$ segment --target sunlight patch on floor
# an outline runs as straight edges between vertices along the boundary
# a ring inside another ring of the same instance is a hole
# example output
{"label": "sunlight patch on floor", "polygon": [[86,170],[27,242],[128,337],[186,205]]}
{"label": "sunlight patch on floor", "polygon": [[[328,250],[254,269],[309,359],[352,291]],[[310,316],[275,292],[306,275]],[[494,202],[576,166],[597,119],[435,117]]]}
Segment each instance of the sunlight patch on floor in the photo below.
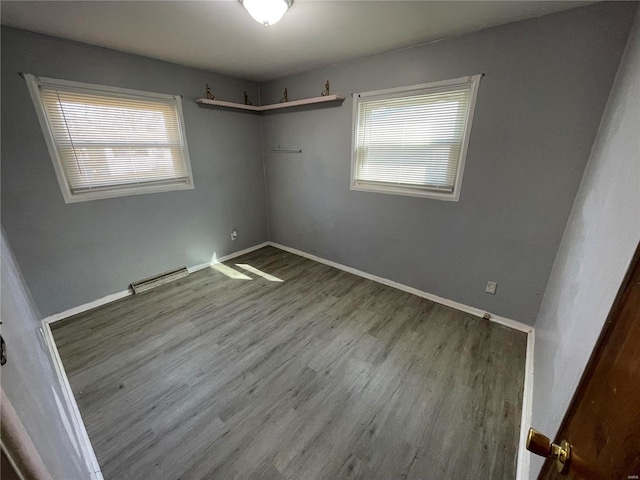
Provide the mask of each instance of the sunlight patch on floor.
{"label": "sunlight patch on floor", "polygon": [[264,278],[269,281],[276,282],[284,282],[284,281],[274,276],[260,270],[248,264],[236,264],[236,266],[242,269],[255,274]]}
{"label": "sunlight patch on floor", "polygon": [[252,278],[222,263],[218,263],[210,267],[232,279],[245,280],[252,280]]}

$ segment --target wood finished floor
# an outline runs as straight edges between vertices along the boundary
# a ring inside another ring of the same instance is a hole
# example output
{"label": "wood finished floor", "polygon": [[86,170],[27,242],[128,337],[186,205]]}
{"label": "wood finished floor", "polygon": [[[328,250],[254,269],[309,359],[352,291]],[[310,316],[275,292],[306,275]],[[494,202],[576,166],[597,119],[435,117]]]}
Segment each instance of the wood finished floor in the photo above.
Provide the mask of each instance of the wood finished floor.
{"label": "wood finished floor", "polygon": [[[526,343],[525,334],[271,247],[267,247],[225,263],[227,267],[204,269],[185,278],[53,324],[53,333],[105,480],[244,479],[514,479],[522,397]],[[267,279],[236,264],[245,264],[282,280]]]}

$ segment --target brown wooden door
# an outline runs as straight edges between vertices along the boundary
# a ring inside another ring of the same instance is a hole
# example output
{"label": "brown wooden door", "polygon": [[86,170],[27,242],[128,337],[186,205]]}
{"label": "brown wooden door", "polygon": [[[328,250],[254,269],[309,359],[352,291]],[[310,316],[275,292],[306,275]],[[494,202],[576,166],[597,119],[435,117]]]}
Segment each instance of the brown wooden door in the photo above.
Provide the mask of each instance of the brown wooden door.
{"label": "brown wooden door", "polygon": [[559,475],[554,461],[547,460],[539,477],[544,480],[577,479],[610,479],[621,480],[640,479],[640,250],[640,245],[618,295],[566,415],[555,442],[559,444],[565,438],[572,446],[572,460],[567,476]]}

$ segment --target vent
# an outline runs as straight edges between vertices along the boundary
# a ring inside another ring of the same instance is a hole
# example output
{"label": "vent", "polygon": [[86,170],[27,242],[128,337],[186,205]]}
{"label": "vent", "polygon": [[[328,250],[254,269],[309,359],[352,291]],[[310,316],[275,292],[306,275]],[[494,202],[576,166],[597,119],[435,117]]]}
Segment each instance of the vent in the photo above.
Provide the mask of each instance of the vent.
{"label": "vent", "polygon": [[147,278],[131,284],[130,287],[135,294],[145,291],[166,283],[185,277],[190,274],[185,266],[163,273],[153,277]]}

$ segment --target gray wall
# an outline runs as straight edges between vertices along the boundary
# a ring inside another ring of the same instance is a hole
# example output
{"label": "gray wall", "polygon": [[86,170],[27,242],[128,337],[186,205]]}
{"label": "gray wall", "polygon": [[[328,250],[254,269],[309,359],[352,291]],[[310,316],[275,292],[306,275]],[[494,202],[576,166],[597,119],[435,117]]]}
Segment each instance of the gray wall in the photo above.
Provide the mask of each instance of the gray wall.
{"label": "gray wall", "polygon": [[[533,324],[566,223],[626,41],[636,4],[605,3],[508,25],[457,38],[358,60],[273,81],[260,86],[263,103],[277,102],[286,86],[291,100],[320,94],[325,80],[330,79],[333,93],[348,94],[343,106],[310,111],[276,113],[263,117],[270,235],[271,240],[506,317]],[[349,190],[352,104],[351,93],[447,79],[485,72],[480,86],[461,195],[459,203]],[[302,155],[272,154],[269,149],[278,145],[303,148]],[[483,293],[487,279],[499,282],[497,296]]]}
{"label": "gray wall", "polygon": [[[533,426],[551,437],[555,436],[627,270],[640,238],[640,14],[639,13],[609,100],[591,157],[585,171],[553,268],[536,323],[536,334],[533,409]],[[542,461],[534,456],[531,479],[538,475]]]}
{"label": "gray wall", "polygon": [[[126,289],[130,282],[183,265],[189,266],[209,261],[214,253],[221,256],[267,240],[267,230],[260,119],[256,115],[198,107],[192,100],[203,96],[206,82],[220,98],[242,100],[245,89],[253,99],[258,97],[258,84],[233,79],[212,73],[9,28],[2,26],[2,223],[40,313],[44,316]],[[183,96],[184,117],[195,186],[194,190],[133,196],[69,204],[64,203],[49,154],[25,82],[16,72]],[[232,244],[229,233],[234,226],[240,237]]]}
{"label": "gray wall", "polygon": [[69,412],[62,406],[62,392],[54,372],[51,360],[38,330],[39,324],[39,315],[34,306],[4,235],[2,233],[1,238],[0,290],[1,294],[2,335],[7,345],[7,363],[1,367],[2,388],[10,401],[39,454],[43,462],[53,479],[67,479],[72,480],[89,478],[89,471],[86,463],[78,448],[79,440],[69,428],[70,420]]}

